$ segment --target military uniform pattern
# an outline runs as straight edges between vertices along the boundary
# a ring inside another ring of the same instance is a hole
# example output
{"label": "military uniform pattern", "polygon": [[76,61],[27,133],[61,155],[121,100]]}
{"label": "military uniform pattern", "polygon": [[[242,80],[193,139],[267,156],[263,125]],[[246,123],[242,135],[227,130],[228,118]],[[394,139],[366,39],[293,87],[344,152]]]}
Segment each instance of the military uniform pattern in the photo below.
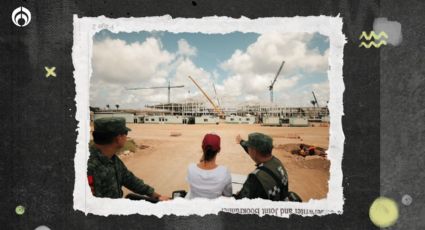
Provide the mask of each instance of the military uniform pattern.
{"label": "military uniform pattern", "polygon": [[[286,171],[283,165],[280,160],[273,156],[272,159],[264,163],[257,165],[257,167],[264,166],[271,170],[282,182],[285,188],[285,191],[281,191],[275,180],[268,174],[264,171],[257,168],[253,172],[249,174],[247,179],[239,193],[237,193],[235,197],[238,199],[245,198],[260,198],[272,200],[276,201],[285,199],[284,195],[288,193],[288,176]],[[241,145],[247,153],[247,147],[242,140]]]}
{"label": "military uniform pattern", "polygon": [[92,190],[93,195],[97,197],[122,198],[123,194],[122,187],[123,186],[136,193],[150,196],[154,193],[154,189],[150,186],[146,184],[127,169],[123,162],[115,155],[110,160],[105,156],[96,148],[92,147],[90,150],[90,156],[88,162],[88,168],[87,172],[89,184]]}

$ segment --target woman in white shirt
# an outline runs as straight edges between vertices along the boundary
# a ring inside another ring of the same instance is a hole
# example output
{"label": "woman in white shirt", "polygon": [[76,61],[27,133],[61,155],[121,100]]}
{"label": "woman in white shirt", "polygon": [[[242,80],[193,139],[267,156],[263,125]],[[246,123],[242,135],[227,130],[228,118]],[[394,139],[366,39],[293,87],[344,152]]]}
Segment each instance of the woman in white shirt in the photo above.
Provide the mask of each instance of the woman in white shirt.
{"label": "woman in white shirt", "polygon": [[232,196],[232,188],[230,171],[224,166],[220,166],[216,164],[216,157],[220,150],[220,137],[215,134],[205,134],[202,144],[203,155],[200,162],[197,164],[193,163],[189,165],[187,180],[190,185],[190,190],[188,196],[189,199],[200,197],[212,199],[222,196]]}

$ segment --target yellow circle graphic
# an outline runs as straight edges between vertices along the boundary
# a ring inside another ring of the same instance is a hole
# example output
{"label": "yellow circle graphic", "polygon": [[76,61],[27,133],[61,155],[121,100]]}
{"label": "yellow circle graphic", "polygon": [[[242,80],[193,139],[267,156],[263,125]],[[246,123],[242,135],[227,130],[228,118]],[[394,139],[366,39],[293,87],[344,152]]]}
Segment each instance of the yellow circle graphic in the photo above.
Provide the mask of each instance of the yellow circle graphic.
{"label": "yellow circle graphic", "polygon": [[16,214],[21,215],[23,215],[25,212],[25,207],[21,205],[18,205],[15,209]]}
{"label": "yellow circle graphic", "polygon": [[397,220],[399,216],[398,206],[396,202],[393,200],[389,198],[383,197],[378,197],[372,204],[369,211],[369,216],[372,222],[377,226],[381,228],[384,228],[389,227],[396,223]]}

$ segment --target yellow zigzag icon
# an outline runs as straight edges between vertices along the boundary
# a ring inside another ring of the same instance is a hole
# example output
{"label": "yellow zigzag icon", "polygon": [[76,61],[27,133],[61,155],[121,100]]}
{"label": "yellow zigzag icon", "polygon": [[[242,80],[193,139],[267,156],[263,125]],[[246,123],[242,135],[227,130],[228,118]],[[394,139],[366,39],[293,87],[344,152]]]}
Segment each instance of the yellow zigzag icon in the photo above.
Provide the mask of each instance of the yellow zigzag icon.
{"label": "yellow zigzag icon", "polygon": [[377,44],[373,41],[368,44],[364,43],[366,42],[360,42],[362,43],[358,46],[360,47],[364,46],[365,48],[369,48],[373,45],[376,48],[378,48],[383,45],[387,45],[386,41],[381,41],[381,42]]}
{"label": "yellow zigzag icon", "polygon": [[360,41],[363,37],[364,38],[367,40],[371,40],[372,36],[375,40],[380,39],[382,38],[380,37],[386,37],[384,38],[388,39],[388,35],[383,31],[378,34],[378,36],[373,30],[368,36],[367,34],[364,30],[359,38]]}

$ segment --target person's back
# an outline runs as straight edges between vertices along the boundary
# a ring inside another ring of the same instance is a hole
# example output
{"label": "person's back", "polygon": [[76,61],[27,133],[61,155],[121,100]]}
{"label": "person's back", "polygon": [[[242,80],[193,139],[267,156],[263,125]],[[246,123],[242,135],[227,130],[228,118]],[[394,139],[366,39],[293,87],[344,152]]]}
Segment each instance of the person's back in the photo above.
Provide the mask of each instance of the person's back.
{"label": "person's back", "polygon": [[195,163],[191,163],[188,168],[188,173],[187,180],[190,185],[189,199],[199,197],[213,199],[222,196],[232,196],[231,177],[229,170],[224,166],[218,166],[213,169],[203,169],[199,167]]}
{"label": "person's back", "polygon": [[216,156],[220,151],[220,136],[213,134],[205,134],[202,144],[203,156],[198,164],[193,163],[189,165],[188,170],[187,180],[190,186],[188,197],[189,199],[200,197],[213,199],[222,196],[231,196],[232,194],[231,178],[229,170],[225,167],[216,164]]}
{"label": "person's back", "polygon": [[261,133],[253,133],[249,135],[248,141],[245,141],[238,135],[235,141],[240,144],[256,164],[257,168],[251,173],[249,175],[242,188],[235,196],[236,199],[249,198],[249,199],[260,198],[276,201],[286,199],[288,195],[288,175],[281,161],[272,155],[273,141],[271,137]]}
{"label": "person's back", "polygon": [[[286,171],[283,165],[280,160],[273,156],[270,160],[264,163],[259,164],[256,170],[252,174],[257,178],[259,183],[263,189],[259,195],[258,193],[259,198],[267,199],[277,201],[286,198],[288,191],[288,176]],[[277,183],[276,179],[283,183]],[[283,188],[279,187],[283,184]],[[269,169],[269,172],[265,171]]]}

